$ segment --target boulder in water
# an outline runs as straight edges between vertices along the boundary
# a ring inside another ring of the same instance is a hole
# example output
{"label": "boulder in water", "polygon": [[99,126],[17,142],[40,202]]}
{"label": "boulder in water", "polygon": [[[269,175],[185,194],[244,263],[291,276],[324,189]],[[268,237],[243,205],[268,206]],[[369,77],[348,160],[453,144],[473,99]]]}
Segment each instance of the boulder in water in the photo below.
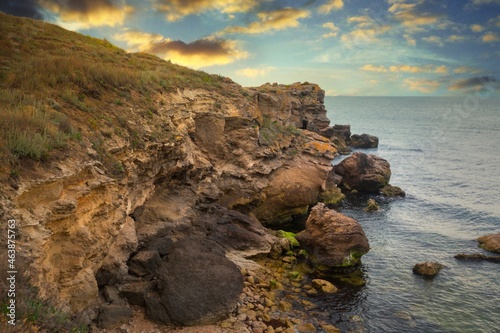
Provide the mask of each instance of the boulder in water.
{"label": "boulder in water", "polygon": [[427,276],[428,277],[432,277],[436,276],[439,272],[439,271],[445,266],[441,264],[436,262],[424,262],[420,263],[417,263],[413,268],[413,273],[419,275]]}
{"label": "boulder in water", "polygon": [[379,138],[375,136],[367,134],[363,134],[359,135],[357,134],[353,134],[350,138],[349,145],[354,148],[378,148]]}
{"label": "boulder in water", "polygon": [[500,253],[500,233],[496,233],[498,234],[492,234],[480,237],[477,239],[480,244],[479,246],[484,249],[490,252],[499,253]]}

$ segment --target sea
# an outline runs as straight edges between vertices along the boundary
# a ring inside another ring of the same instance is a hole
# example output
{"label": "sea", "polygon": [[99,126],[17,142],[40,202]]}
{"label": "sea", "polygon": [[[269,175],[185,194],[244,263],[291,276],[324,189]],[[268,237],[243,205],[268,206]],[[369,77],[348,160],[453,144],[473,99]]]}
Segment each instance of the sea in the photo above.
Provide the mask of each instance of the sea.
{"label": "sea", "polygon": [[[325,316],[344,332],[360,332],[491,333],[500,332],[500,267],[499,263],[457,261],[453,255],[460,253],[488,253],[478,247],[477,236],[500,232],[500,99],[485,94],[463,97],[326,97],[325,104],[332,124],[350,124],[352,134],[368,133],[379,137],[379,148],[358,150],[382,157],[390,163],[392,172],[390,183],[406,191],[406,198],[391,199],[377,198],[382,210],[369,213],[363,211],[365,201],[347,203],[339,208],[342,213],[355,219],[362,225],[372,248],[362,259],[362,272],[367,285],[360,287],[341,287],[339,293],[314,300],[319,304],[316,312]],[[414,275],[412,269],[415,263],[434,260],[445,266],[435,278],[429,279]],[[344,157],[339,157],[332,162],[337,165]]]}

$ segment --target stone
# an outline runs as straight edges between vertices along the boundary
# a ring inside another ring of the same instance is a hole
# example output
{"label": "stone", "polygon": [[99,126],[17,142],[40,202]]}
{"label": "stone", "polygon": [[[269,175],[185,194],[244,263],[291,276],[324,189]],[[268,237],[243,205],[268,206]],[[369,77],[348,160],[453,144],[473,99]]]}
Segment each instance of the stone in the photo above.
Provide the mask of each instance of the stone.
{"label": "stone", "polygon": [[338,269],[342,270],[354,268],[360,265],[360,260],[361,256],[369,251],[369,245],[368,240],[360,224],[355,220],[328,208],[323,203],[318,203],[311,211],[306,223],[306,229],[296,235],[297,239],[302,247],[308,251],[310,260],[317,270],[324,271],[334,270]]}
{"label": "stone", "polygon": [[348,190],[356,190],[360,192],[369,192],[378,193],[382,188],[388,184],[391,176],[390,164],[383,158],[370,154],[369,155],[360,152],[356,152],[335,166],[335,172],[342,177],[340,184],[340,186]]}
{"label": "stone", "polygon": [[367,202],[367,204],[364,210],[366,212],[371,212],[380,210],[380,207],[376,201],[372,198],[370,198]]}
{"label": "stone", "polygon": [[161,257],[157,251],[153,251],[149,250],[150,251],[141,251],[136,254],[130,261],[128,267],[129,265],[129,273],[141,277],[154,274],[162,263]]}
{"label": "stone", "polygon": [[302,323],[304,324],[297,325],[297,328],[298,332],[303,333],[308,333],[315,332],[317,331],[314,325],[310,323]]}
{"label": "stone", "polygon": [[110,329],[115,328],[129,321],[133,314],[132,310],[128,306],[112,305],[103,305],[100,310],[98,318],[98,327],[105,329]]}
{"label": "stone", "polygon": [[500,233],[496,233],[498,234],[492,234],[480,237],[477,239],[480,245],[479,246],[485,250],[490,251],[488,252],[500,253]]}
{"label": "stone", "polygon": [[334,293],[338,291],[337,287],[336,287],[331,283],[328,281],[320,279],[313,279],[312,282],[313,287],[317,289],[322,291],[324,293]]}
{"label": "stone", "polygon": [[379,143],[379,141],[378,137],[372,135],[366,134],[357,135],[359,134],[354,134],[350,137],[349,141],[349,145],[353,148],[377,148]]}
{"label": "stone", "polygon": [[329,324],[324,324],[326,325],[322,325],[321,328],[326,333],[338,333],[342,332],[338,328],[334,326]]}
{"label": "stone", "polygon": [[500,256],[489,256],[482,254],[474,253],[476,254],[466,254],[462,253],[454,256],[454,258],[458,260],[471,261],[487,261],[491,262],[500,263]]}
{"label": "stone", "polygon": [[193,237],[178,241],[172,247],[164,262],[155,274],[158,281],[157,300],[153,293],[150,302],[159,308],[148,313],[153,319],[161,321],[165,318],[169,318],[173,324],[183,326],[206,325],[215,323],[225,319],[235,308],[240,295],[243,289],[243,278],[237,266],[225,257],[225,250],[218,244],[207,239]]}
{"label": "stone", "polygon": [[387,197],[405,197],[406,195],[405,191],[400,188],[400,187],[387,184],[387,185],[383,187],[380,191],[381,194]]}
{"label": "stone", "polygon": [[423,262],[421,263],[417,263],[413,268],[413,273],[419,275],[430,277],[432,277],[436,276],[439,272],[439,271],[445,266],[441,264],[436,262]]}

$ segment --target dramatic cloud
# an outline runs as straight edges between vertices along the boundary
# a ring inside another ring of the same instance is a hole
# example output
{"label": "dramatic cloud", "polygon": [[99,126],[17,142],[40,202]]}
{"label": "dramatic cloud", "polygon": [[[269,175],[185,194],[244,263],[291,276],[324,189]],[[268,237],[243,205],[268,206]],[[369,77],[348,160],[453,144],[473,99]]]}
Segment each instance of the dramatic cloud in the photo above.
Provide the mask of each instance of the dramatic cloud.
{"label": "dramatic cloud", "polygon": [[261,12],[257,14],[258,21],[253,22],[246,26],[235,26],[229,27],[223,30],[221,34],[228,33],[255,34],[268,32],[274,30],[281,30],[289,28],[298,27],[301,23],[297,20],[309,17],[310,12],[306,10],[301,10],[293,8],[283,8],[278,10],[272,11]]}
{"label": "dramatic cloud", "polygon": [[321,26],[330,30],[330,32],[323,34],[322,37],[325,38],[336,37],[338,34],[340,30],[333,22],[328,22],[324,24]]}
{"label": "dramatic cloud", "polygon": [[431,93],[436,91],[440,87],[441,83],[437,81],[421,79],[410,78],[406,78],[408,79],[403,80],[404,85],[409,89],[413,91],[417,91],[423,93]]}
{"label": "dramatic cloud", "polygon": [[266,75],[277,68],[270,66],[270,67],[260,68],[244,68],[236,71],[236,74],[242,76],[253,78]]}
{"label": "dramatic cloud", "polygon": [[480,91],[485,89],[493,92],[497,89],[494,88],[499,86],[500,81],[491,76],[483,76],[481,77],[476,77],[460,80],[453,81],[448,88],[448,90],[453,91],[463,90],[472,91]]}
{"label": "dramatic cloud", "polygon": [[494,43],[500,41],[500,39],[498,35],[494,33],[488,33],[484,35],[483,35],[481,39],[483,42],[488,43]]}
{"label": "dramatic cloud", "polygon": [[2,0],[0,3],[0,11],[12,15],[32,18],[39,19],[42,17],[39,11],[40,9],[37,0],[27,0],[23,1],[17,0]]}
{"label": "dramatic cloud", "polygon": [[124,1],[96,0],[76,0],[62,1],[40,0],[40,5],[57,16],[56,23],[71,30],[87,29],[92,27],[107,26],[113,26],[122,25],[127,15],[135,10],[130,6],[126,5]]}
{"label": "dramatic cloud", "polygon": [[167,20],[171,21],[175,21],[192,14],[199,14],[208,11],[216,10],[227,14],[231,14],[249,11],[258,4],[257,0],[155,0],[154,3],[157,10],[166,13]]}
{"label": "dramatic cloud", "polygon": [[318,12],[322,14],[329,14],[332,10],[334,11],[341,10],[344,6],[343,0],[329,0],[326,4],[322,5],[318,8]]}
{"label": "dramatic cloud", "polygon": [[370,64],[369,64],[362,66],[360,69],[364,71],[380,73],[388,72],[387,68],[386,68],[383,66],[377,66]]}
{"label": "dramatic cloud", "polygon": [[132,31],[114,35],[113,37],[117,40],[125,41],[129,47],[129,51],[139,51],[153,54],[178,64],[194,68],[198,68],[216,65],[224,65],[238,60],[247,58],[249,54],[239,48],[238,42],[230,40],[219,39],[211,37],[201,39],[188,43],[179,40],[175,41],[157,34],[150,34],[142,32]]}

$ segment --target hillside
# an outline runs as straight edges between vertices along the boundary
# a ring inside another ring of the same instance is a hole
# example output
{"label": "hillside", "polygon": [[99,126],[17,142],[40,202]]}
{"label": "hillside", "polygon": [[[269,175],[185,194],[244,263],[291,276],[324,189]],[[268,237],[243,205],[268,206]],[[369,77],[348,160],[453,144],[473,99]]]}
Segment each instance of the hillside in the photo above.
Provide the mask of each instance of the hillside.
{"label": "hillside", "polygon": [[[116,311],[126,311],[132,303],[110,308],[105,292],[119,287],[134,291],[151,319],[178,325],[213,323],[227,315],[227,303],[220,309],[210,304],[208,315],[195,318],[178,317],[167,307],[168,314],[155,312],[160,298],[163,305],[179,296],[161,294],[163,289],[154,284],[163,264],[143,267],[153,257],[163,262],[174,248],[183,255],[181,244],[197,244],[187,252],[193,266],[179,266],[187,270],[207,264],[199,261],[206,255],[226,267],[253,265],[248,259],[258,254],[280,253],[282,241],[264,226],[278,227],[296,215],[303,215],[318,201],[334,203],[344,196],[333,182],[331,161],[337,154],[336,147],[325,134],[331,132],[323,103],[324,91],[314,84],[296,83],[289,85],[268,84],[254,88],[244,88],[227,78],[181,67],[147,54],[129,54],[105,41],[71,32],[47,23],[0,14],[0,184],[1,220],[16,220],[18,259],[26,262],[26,272],[42,299],[50,299],[64,312],[81,315],[86,323],[101,321]],[[239,286],[238,275],[229,279],[230,286]],[[222,255],[212,247],[221,247]],[[186,276],[198,276],[187,271]]]}

